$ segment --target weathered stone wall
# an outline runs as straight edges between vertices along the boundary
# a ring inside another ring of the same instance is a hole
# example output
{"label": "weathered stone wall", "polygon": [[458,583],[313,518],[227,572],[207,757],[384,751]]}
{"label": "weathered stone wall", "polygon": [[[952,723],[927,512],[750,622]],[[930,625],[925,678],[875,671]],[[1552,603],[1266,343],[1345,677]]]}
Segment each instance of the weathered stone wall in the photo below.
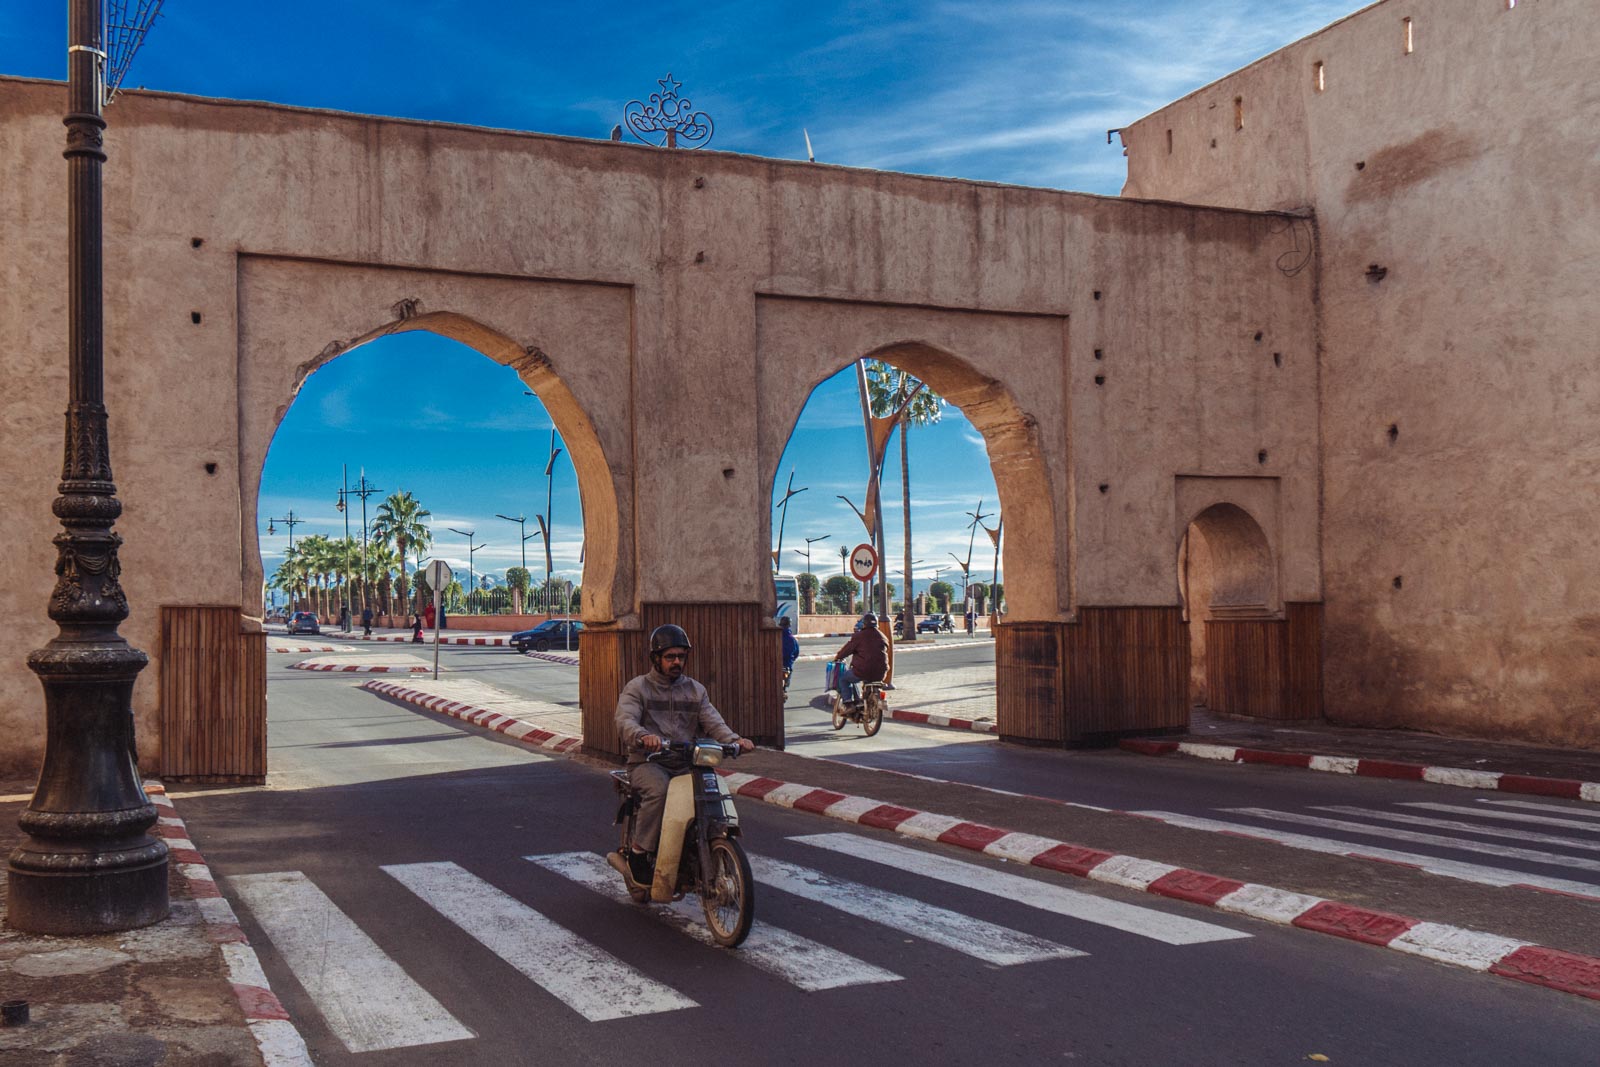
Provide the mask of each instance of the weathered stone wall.
{"label": "weathered stone wall", "polygon": [[[540,394],[563,432],[579,472],[588,526],[585,616],[595,628],[637,626],[646,604],[769,602],[770,491],[778,457],[812,386],[867,351],[899,361],[958,401],[986,435],[1006,518],[1006,571],[1012,619],[1062,621],[1086,606],[1177,605],[1178,475],[1271,480],[1278,503],[1270,531],[1284,599],[1319,599],[1313,275],[1284,273],[1278,261],[1293,245],[1286,218],[1275,216],[219,101],[125,92],[108,116],[107,374],[114,465],[127,510],[119,526],[132,617],[123,632],[158,660],[135,689],[143,754],[158,754],[155,677],[160,650],[155,609],[161,604],[237,604],[256,611],[260,573],[255,512],[261,466],[283,411],[309,374],[340,353],[391,330],[430,329],[457,338],[517,370]],[[37,684],[21,664],[50,635],[51,513],[65,397],[64,168],[60,84],[0,79],[0,345],[9,387],[0,397],[1,537],[11,580],[0,587],[13,654],[0,663],[0,755],[26,761],[38,754],[42,711]]]}
{"label": "weathered stone wall", "polygon": [[[1321,394],[1327,715],[1342,721],[1600,746],[1600,570],[1600,532],[1591,515],[1600,441],[1589,429],[1600,410],[1596,339],[1600,333],[1600,200],[1595,135],[1600,99],[1593,58],[1600,49],[1600,6],[1584,0],[1439,0],[1426,4],[1386,0],[1155,113],[1123,132],[1130,162],[1126,195],[1255,208],[1314,208],[1320,264]],[[1235,129],[1234,100],[1242,100],[1243,128]],[[1414,51],[1404,51],[1407,18]]]}

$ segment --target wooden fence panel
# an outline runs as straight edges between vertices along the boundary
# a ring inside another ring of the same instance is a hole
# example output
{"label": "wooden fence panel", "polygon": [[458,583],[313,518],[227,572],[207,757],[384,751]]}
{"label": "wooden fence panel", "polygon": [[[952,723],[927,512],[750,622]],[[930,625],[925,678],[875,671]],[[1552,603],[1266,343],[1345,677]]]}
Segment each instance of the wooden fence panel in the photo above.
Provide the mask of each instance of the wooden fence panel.
{"label": "wooden fence panel", "polygon": [[1065,740],[1061,664],[1061,625],[1056,623],[1019,623],[1001,623],[995,627],[996,691],[998,731],[1003,738],[1025,742],[1058,744]]}
{"label": "wooden fence panel", "polygon": [[266,774],[266,721],[265,634],[243,632],[237,606],[164,606],[160,608],[161,763],[163,776],[176,780],[220,782],[263,782]]}

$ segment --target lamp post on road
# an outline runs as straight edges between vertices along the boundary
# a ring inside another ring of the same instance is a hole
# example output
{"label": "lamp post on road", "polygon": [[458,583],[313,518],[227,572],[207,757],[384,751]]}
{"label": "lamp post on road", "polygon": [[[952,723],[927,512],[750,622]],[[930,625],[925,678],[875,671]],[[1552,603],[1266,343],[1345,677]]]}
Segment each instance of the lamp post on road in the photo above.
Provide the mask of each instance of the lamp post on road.
{"label": "lamp post on road", "polygon": [[496,517],[519,525],[519,532],[521,556],[521,568],[526,573],[526,552],[525,541],[539,534],[530,535],[525,533],[526,515],[521,515],[514,517],[497,512]]}
{"label": "lamp post on road", "polygon": [[[804,538],[806,545],[804,553],[807,563],[807,574],[811,573],[811,548],[812,544],[829,538],[830,535],[820,535],[822,536],[811,538]],[[801,550],[794,550],[798,552]]]}
{"label": "lamp post on road", "polygon": [[148,833],[158,817],[139,780],[131,699],[135,679],[149,661],[117,632],[130,610],[120,582],[119,537],[112,528],[121,511],[111,466],[104,389],[102,214],[105,40],[101,0],[73,0],[69,7],[67,148],[68,204],[68,388],[62,476],[52,510],[64,528],[55,538],[57,579],[46,611],[59,634],[26,658],[45,691],[45,750],[36,791],[17,821],[26,838],[8,857],[7,923],[15,929],[42,934],[75,935],[131,929],[160,921],[168,912],[168,845]]}
{"label": "lamp post on road", "polygon": [[[362,564],[361,601],[363,609],[367,608],[369,595],[368,586],[367,546],[368,538],[367,499],[371,495],[384,491],[369,483],[362,468],[356,488],[341,487],[336,509],[345,514],[346,540],[346,578],[348,583],[349,516],[346,507],[346,498],[351,495],[360,497],[362,504],[362,539],[361,560]],[[347,466],[345,466],[345,477],[347,486]]]}
{"label": "lamp post on road", "polygon": [[291,508],[285,517],[277,518],[269,518],[269,525],[268,532],[269,536],[276,534],[275,523],[282,523],[288,528],[289,548],[292,552],[294,545],[294,527],[306,521],[295,516]]}
{"label": "lamp post on road", "polygon": [[469,544],[469,578],[467,600],[468,613],[471,613],[471,593],[475,591],[475,573],[474,564],[475,552],[487,546],[483,543],[473,547],[473,539],[476,531],[465,531],[455,528],[446,528],[451,532],[467,537]]}

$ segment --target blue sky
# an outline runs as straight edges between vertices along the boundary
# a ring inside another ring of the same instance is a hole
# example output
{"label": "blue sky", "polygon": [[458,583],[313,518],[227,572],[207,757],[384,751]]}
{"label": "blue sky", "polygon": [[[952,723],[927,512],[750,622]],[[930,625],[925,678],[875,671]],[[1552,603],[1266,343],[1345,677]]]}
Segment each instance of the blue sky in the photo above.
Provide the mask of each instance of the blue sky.
{"label": "blue sky", "polygon": [[[600,138],[669,71],[716,124],[714,149],[803,159],[805,128],[820,161],[1116,195],[1125,174],[1120,148],[1105,133],[1356,10],[1352,0],[1010,0],[792,3],[518,4],[478,1],[243,4],[168,0],[126,84],[176,92]],[[262,517],[293,511],[309,520],[295,532],[343,533],[343,520],[333,508],[342,461],[366,472],[383,490],[409,489],[433,511],[439,555],[465,567],[465,539],[443,532],[447,525],[478,531],[478,569],[502,570],[518,562],[516,527],[492,516],[544,511],[549,420],[509,370],[447,341],[416,334],[384,340],[340,357],[312,376],[280,428],[263,477]],[[859,539],[861,526],[835,493],[860,501],[866,466],[852,378],[847,375],[822,384],[805,411],[779,471],[779,495],[792,467],[808,492],[794,499],[785,533],[784,566],[794,570],[802,536],[830,535],[816,550]],[[920,578],[951,551],[966,556],[966,516],[981,496],[994,511],[994,489],[980,438],[953,410],[941,426],[912,432],[913,523]],[[7,0],[0,21],[0,74],[64,78],[64,0]],[[556,570],[578,577],[577,490],[564,455],[554,484]],[[428,376],[452,383],[434,410],[396,412],[394,382]],[[891,448],[885,502],[892,556],[898,556],[898,448]],[[287,542],[283,529],[268,537],[263,520],[262,545],[269,571]],[[992,558],[980,531],[973,572],[986,573]]]}

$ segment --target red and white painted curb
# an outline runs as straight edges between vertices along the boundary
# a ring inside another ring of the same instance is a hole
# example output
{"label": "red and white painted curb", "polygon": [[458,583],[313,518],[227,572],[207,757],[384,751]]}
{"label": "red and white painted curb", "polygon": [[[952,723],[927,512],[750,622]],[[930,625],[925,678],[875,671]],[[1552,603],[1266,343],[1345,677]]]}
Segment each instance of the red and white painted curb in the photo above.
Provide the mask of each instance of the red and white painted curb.
{"label": "red and white painted curb", "polygon": [[1178,754],[1219,761],[1294,767],[1341,774],[1424,781],[1443,785],[1600,802],[1600,783],[1381,760],[1256,749],[1197,743],[1134,738],[1122,740],[1118,745],[1125,750],[1147,755]]}
{"label": "red and white painted curb", "polygon": [[166,840],[171,861],[177,868],[206,925],[207,938],[220,946],[232,988],[266,1067],[311,1067],[312,1063],[307,1047],[278,998],[272,991],[255,952],[200,853],[196,849],[161,782],[145,781],[143,790],[158,809],[159,817],[153,832]]}
{"label": "red and white painted curb", "polygon": [[889,717],[896,721],[967,730],[980,733],[998,733],[998,726],[996,722],[978,720],[898,709],[892,709]]}
{"label": "red and white painted curb", "polygon": [[545,751],[560,753],[578,752],[582,745],[582,738],[561,735],[500,713],[418,690],[396,683],[372,680],[362,684],[361,688],[397,699],[489,729]]}
{"label": "red and white painted curb", "polygon": [[1600,959],[1492,934],[1398,915],[1023,833],[1012,832],[956,818],[755,775],[720,770],[735,795],[917,838],[962,847],[997,857],[1215,908],[1229,912],[1353,940],[1600,1000]]}
{"label": "red and white painted curb", "polygon": [[270,650],[275,653],[303,653],[326,652],[337,652],[342,650],[335,646],[299,646],[297,647],[275,647]]}
{"label": "red and white painted curb", "polygon": [[581,662],[577,656],[561,654],[550,652],[530,651],[524,654],[529,658],[536,659],[559,664],[576,666]]}
{"label": "red and white painted curb", "polygon": [[[970,639],[939,642],[905,644],[899,643],[894,644],[894,654],[956,649],[978,646],[990,646],[994,643],[989,639]],[[825,652],[823,653],[804,653],[797,657],[796,662],[810,662],[833,659],[837,652]],[[849,638],[851,634],[809,635],[803,635],[808,638],[816,637],[829,638]]]}
{"label": "red and white painted curb", "polygon": [[[442,645],[460,645],[494,647],[504,647],[509,644],[508,639],[503,637],[449,637],[441,636],[438,643]],[[352,635],[351,639],[380,642],[415,643],[409,634],[391,634],[360,637]],[[433,639],[429,636],[425,636],[425,640],[419,644],[433,644]]]}
{"label": "red and white painted curb", "polygon": [[381,665],[359,664],[329,664],[297,663],[289,665],[289,669],[312,671],[353,673],[418,673],[431,672],[432,668],[426,665]]}

